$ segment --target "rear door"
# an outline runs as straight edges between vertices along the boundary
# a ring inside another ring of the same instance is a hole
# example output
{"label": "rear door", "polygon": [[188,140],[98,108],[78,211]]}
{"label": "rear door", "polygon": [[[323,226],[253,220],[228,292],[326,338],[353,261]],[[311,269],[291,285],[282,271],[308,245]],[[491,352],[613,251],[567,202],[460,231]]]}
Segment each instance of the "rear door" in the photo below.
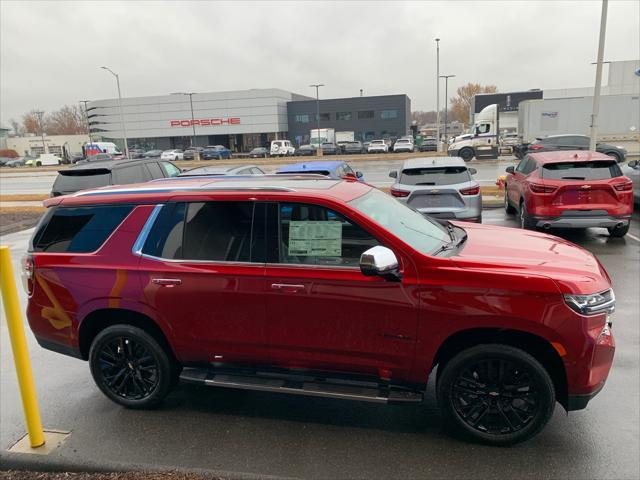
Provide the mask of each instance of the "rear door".
{"label": "rear door", "polygon": [[[264,245],[264,214],[256,209],[253,202],[211,202],[170,203],[161,207],[153,226],[140,252],[140,267],[142,285],[149,307],[171,328],[183,354],[182,361],[198,361],[264,364],[268,361],[265,330],[264,251],[255,245]],[[254,213],[257,218],[255,229],[253,223]]]}

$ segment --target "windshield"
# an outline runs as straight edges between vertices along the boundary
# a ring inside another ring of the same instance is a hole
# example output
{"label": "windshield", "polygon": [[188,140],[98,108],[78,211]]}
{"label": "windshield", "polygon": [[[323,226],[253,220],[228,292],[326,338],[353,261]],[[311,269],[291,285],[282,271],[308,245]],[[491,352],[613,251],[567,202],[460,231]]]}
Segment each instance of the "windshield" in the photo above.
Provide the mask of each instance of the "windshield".
{"label": "windshield", "polygon": [[368,193],[349,202],[351,206],[374,221],[418,251],[425,254],[430,254],[444,244],[450,242],[450,237],[443,227],[390,196],[377,189],[373,189]]}
{"label": "windshield", "polygon": [[550,163],[543,165],[542,173],[542,177],[547,179],[564,180],[600,180],[613,178],[622,176],[622,172],[617,164],[614,160],[608,161],[573,162]]}
{"label": "windshield", "polygon": [[458,166],[456,167],[424,168],[412,168],[403,170],[400,178],[399,183],[407,185],[449,185],[467,182],[471,180],[470,174],[465,166]]}

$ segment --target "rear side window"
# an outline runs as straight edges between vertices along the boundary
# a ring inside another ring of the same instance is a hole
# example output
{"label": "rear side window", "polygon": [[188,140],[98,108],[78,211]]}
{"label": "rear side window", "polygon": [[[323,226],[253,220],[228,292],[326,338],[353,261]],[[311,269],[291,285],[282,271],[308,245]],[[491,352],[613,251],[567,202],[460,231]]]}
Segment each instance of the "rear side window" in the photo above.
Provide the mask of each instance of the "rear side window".
{"label": "rear side window", "polygon": [[49,216],[49,220],[40,226],[33,239],[33,252],[53,252],[86,253],[95,251],[102,245],[109,236],[131,211],[133,207],[128,205],[82,207],[70,208],[58,208]]}
{"label": "rear side window", "polygon": [[579,162],[570,162],[552,163],[543,165],[542,174],[542,178],[561,180],[597,180],[608,179],[622,176],[622,173],[616,161],[610,161],[605,160],[601,161]]}
{"label": "rear side window", "polygon": [[79,170],[71,174],[59,172],[52,189],[56,193],[74,193],[81,190],[101,187],[110,185],[111,181],[111,176],[108,170],[91,170],[83,171]]}
{"label": "rear side window", "polygon": [[138,164],[115,169],[113,172],[114,180],[114,184],[122,185],[123,184],[139,183],[146,182],[148,178],[147,174],[142,170],[142,165]]}
{"label": "rear side window", "polygon": [[401,176],[399,183],[407,185],[447,185],[467,182],[472,180],[466,167],[462,166],[455,167],[425,168],[412,168],[403,170]]}
{"label": "rear side window", "polygon": [[165,176],[163,172],[158,164],[154,162],[149,162],[145,164],[150,174],[151,178],[156,179],[164,178]]}

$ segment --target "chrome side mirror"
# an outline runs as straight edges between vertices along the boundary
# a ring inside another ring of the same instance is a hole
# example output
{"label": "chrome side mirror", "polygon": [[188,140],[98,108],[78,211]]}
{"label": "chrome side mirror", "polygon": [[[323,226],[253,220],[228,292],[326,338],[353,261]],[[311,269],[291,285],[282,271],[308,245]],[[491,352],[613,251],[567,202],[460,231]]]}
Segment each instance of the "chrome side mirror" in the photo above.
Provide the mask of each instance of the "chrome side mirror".
{"label": "chrome side mirror", "polygon": [[363,252],[360,258],[360,269],[364,276],[380,276],[386,280],[393,281],[400,281],[402,277],[399,268],[398,260],[393,251],[386,247],[382,246],[375,246]]}
{"label": "chrome side mirror", "polygon": [[514,166],[511,166],[507,167],[505,171],[508,173],[513,174],[514,174],[515,170]]}

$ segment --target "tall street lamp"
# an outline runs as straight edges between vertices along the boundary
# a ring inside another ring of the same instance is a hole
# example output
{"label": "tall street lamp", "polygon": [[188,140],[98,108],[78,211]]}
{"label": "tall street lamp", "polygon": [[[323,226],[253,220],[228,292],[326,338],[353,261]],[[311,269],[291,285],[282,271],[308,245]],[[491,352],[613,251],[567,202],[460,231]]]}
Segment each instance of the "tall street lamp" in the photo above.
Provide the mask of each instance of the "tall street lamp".
{"label": "tall street lamp", "polygon": [[322,156],[323,154],[321,146],[320,137],[320,121],[319,98],[319,88],[324,86],[324,84],[313,84],[309,86],[311,87],[315,87],[316,89],[316,95],[317,117],[317,132],[318,144],[318,148],[317,152],[318,156]]}
{"label": "tall street lamp", "polygon": [[43,118],[44,111],[36,111],[34,112],[38,119],[41,132],[41,136],[43,149],[43,155],[47,153],[46,148],[44,137],[44,133]]}
{"label": "tall street lamp", "polygon": [[596,75],[591,120],[590,141],[589,150],[594,151],[596,147],[597,127],[600,100],[603,63],[605,40],[607,17],[608,0],[602,0],[600,29],[599,34],[599,42],[597,56]]}
{"label": "tall street lamp", "polygon": [[436,91],[437,91],[436,95],[437,99],[436,120],[436,132],[437,146],[437,150],[439,153],[441,149],[440,144],[440,107],[439,100],[440,102],[439,89],[439,81],[440,77],[439,70],[439,43],[440,39],[436,37],[437,60],[437,64],[436,85],[437,83]]}
{"label": "tall street lamp", "polygon": [[444,131],[444,135],[445,139],[446,140],[448,145],[447,129],[448,119],[448,78],[451,78],[456,76],[452,74],[450,75],[442,75],[438,77],[440,78],[444,78],[445,80],[445,110]]}
{"label": "tall street lamp", "polygon": [[121,122],[121,126],[123,133],[124,138],[125,154],[128,160],[130,159],[127,136],[123,113],[121,91],[119,79],[119,75],[117,74],[107,67],[101,66],[100,68],[106,70],[112,74],[116,78],[118,93],[118,99],[120,118]]}
{"label": "tall street lamp", "polygon": [[[196,136],[194,116],[193,102],[192,97],[198,92],[173,92],[175,93],[171,93],[171,95],[182,95],[189,96],[190,106],[191,112],[192,128],[193,132],[192,139],[192,147],[196,147]],[[196,150],[196,154],[197,156],[197,152]]]}
{"label": "tall street lamp", "polygon": [[88,114],[87,104],[90,100],[80,100],[79,102],[84,104],[84,109],[85,117],[87,124],[87,131],[89,139],[89,143],[92,144],[92,139]]}

